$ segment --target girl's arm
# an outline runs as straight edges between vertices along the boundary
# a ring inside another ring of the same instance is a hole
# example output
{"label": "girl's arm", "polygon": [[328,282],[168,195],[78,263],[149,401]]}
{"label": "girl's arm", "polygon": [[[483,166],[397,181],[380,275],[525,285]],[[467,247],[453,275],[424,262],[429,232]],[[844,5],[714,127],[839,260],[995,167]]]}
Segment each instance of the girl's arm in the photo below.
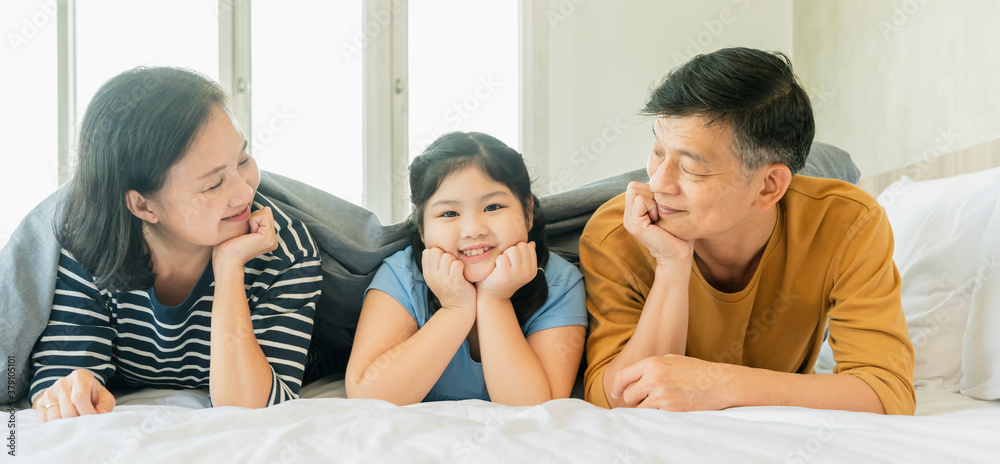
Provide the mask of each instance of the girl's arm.
{"label": "girl's arm", "polygon": [[376,398],[402,405],[421,402],[435,384],[469,333],[475,321],[476,288],[464,279],[464,267],[461,261],[437,248],[424,250],[421,258],[424,280],[443,305],[419,330],[416,321],[397,300],[381,290],[371,289],[366,296],[345,378],[348,397]]}
{"label": "girl's arm", "polygon": [[585,326],[563,326],[542,330],[531,335],[525,339],[509,299],[503,300],[480,297],[479,302],[478,329],[484,376],[492,402],[516,406],[540,404],[552,399],[568,397],[572,390],[582,355],[585,333]]}
{"label": "girl's arm", "polygon": [[581,359],[585,330],[583,326],[565,326],[549,328],[532,334],[526,339],[518,322],[510,298],[515,291],[532,280],[538,271],[534,243],[523,242],[507,249],[497,260],[494,272],[479,284],[477,299],[477,326],[485,380],[492,401],[510,405],[534,405],[556,398],[566,397],[570,394]]}
{"label": "girl's arm", "polygon": [[438,380],[471,329],[474,319],[460,311],[447,309],[438,310],[419,331],[417,323],[402,305],[386,293],[373,288],[366,296],[359,322],[345,377],[347,395],[351,398],[372,398],[384,400],[399,405],[418,403],[424,398]]}

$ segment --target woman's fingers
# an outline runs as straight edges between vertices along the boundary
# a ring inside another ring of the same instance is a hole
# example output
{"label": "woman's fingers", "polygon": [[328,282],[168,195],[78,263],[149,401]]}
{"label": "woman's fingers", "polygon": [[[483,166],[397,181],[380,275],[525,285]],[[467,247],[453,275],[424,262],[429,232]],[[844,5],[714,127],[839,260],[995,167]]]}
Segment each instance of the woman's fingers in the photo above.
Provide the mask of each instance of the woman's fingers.
{"label": "woman's fingers", "polygon": [[96,381],[93,377],[85,378],[81,377],[78,381],[73,384],[70,394],[71,401],[79,415],[94,414],[97,412],[94,407],[95,399],[93,393],[95,389],[95,384],[100,387],[100,383]]}
{"label": "woman's fingers", "polygon": [[34,406],[41,422],[90,414],[102,413],[111,411],[115,405],[114,396],[95,378],[91,372],[84,369],[78,369],[67,376],[59,379],[43,392],[36,401]]}
{"label": "woman's fingers", "polygon": [[111,412],[114,408],[116,404],[116,401],[114,397],[107,388],[98,382],[95,381],[94,390],[92,398],[95,406],[94,408],[96,413],[101,414]]}
{"label": "woman's fingers", "polygon": [[71,384],[64,388],[60,388],[57,393],[57,400],[59,404],[58,408],[53,407],[49,409],[58,409],[59,414],[57,418],[63,418],[76,417],[80,415],[78,412],[73,400],[72,390],[78,386],[75,384]]}

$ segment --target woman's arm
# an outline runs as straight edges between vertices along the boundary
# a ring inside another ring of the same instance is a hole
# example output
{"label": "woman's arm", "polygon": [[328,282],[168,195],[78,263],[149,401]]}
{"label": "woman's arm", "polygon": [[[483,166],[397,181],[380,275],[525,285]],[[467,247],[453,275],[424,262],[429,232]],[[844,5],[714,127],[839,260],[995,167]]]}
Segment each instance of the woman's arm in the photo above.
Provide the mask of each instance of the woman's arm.
{"label": "woman's arm", "polygon": [[438,380],[467,336],[474,322],[474,312],[448,308],[439,309],[419,331],[415,320],[400,303],[383,291],[372,289],[367,294],[359,321],[355,339],[345,377],[348,397],[381,399],[400,405],[418,403],[424,398]]}
{"label": "woman's arm", "polygon": [[269,364],[255,336],[244,284],[244,264],[254,257],[275,250],[278,246],[273,217],[269,207],[252,212],[250,220],[250,233],[225,242],[213,250],[212,262],[215,279],[215,287],[212,311],[209,388],[213,406],[237,406],[255,408],[266,406],[272,389],[273,375]]}
{"label": "woman's arm", "polygon": [[32,351],[34,372],[30,392],[33,408],[37,410],[40,421],[111,411],[115,404],[114,398],[103,385],[116,372],[112,359],[112,342],[117,335],[111,325],[112,313],[87,272],[63,248],[59,258],[59,266],[50,320]]}

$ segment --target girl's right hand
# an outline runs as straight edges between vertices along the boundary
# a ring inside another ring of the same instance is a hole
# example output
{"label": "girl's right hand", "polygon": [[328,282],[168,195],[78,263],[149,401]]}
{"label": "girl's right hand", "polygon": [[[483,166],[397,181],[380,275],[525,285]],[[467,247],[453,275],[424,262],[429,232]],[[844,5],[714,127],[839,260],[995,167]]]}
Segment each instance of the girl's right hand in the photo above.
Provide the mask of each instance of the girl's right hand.
{"label": "girl's right hand", "polygon": [[422,266],[424,279],[429,288],[439,300],[443,308],[454,308],[468,310],[475,314],[476,302],[476,289],[474,285],[466,280],[464,276],[464,264],[454,256],[437,247],[423,250],[422,257]]}
{"label": "girl's right hand", "polygon": [[115,398],[87,369],[77,369],[70,374],[58,380],[37,397],[33,406],[38,414],[39,422],[46,422],[52,420],[91,414],[102,414],[112,411],[115,405]]}

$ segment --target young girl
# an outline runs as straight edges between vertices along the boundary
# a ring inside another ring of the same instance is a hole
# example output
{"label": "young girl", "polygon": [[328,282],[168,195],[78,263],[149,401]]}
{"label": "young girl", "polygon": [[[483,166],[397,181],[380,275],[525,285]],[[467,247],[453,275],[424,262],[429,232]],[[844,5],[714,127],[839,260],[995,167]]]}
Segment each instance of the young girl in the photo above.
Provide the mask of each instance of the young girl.
{"label": "young girl", "polygon": [[543,233],[544,218],[530,189],[530,180],[521,155],[493,137],[479,133],[449,133],[437,139],[410,166],[411,200],[414,208],[409,221],[411,246],[385,259],[368,289],[346,373],[346,385],[348,397],[378,398],[402,405],[423,401],[479,399],[511,405],[532,405],[570,395],[583,351],[587,315],[582,275],[574,266],[547,250]]}

